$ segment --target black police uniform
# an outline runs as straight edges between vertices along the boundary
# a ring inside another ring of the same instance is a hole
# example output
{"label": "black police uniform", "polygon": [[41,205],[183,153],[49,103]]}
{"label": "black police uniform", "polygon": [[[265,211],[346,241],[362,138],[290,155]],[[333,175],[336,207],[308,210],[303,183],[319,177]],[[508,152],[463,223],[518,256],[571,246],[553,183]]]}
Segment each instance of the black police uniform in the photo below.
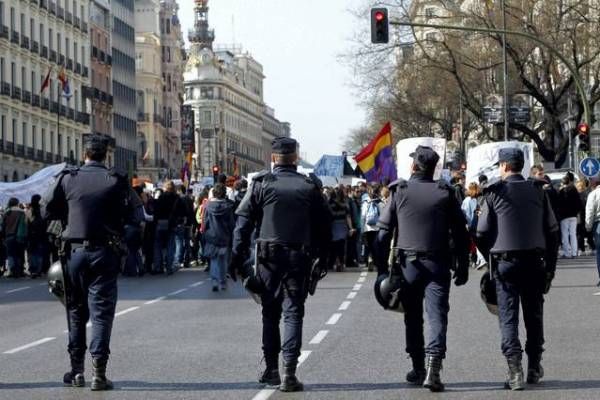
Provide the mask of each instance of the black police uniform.
{"label": "black police uniform", "polygon": [[[62,220],[66,227],[62,235],[65,245],[67,292],[67,311],[69,330],[68,350],[70,354],[72,367],[72,375],[82,374],[86,348],[86,324],[88,320],[92,321],[90,348],[96,374],[96,366],[105,370],[110,351],[109,345],[117,298],[117,278],[120,268],[120,255],[114,245],[115,239],[122,234],[124,225],[133,218],[133,211],[128,204],[129,188],[126,175],[113,170],[109,170],[100,162],[91,161],[80,167],[68,167],[61,172],[45,197],[45,218],[52,220]],[[68,379],[66,374],[65,383]]]}
{"label": "black police uniform", "polygon": [[[326,253],[330,231],[330,218],[326,204],[316,181],[298,173],[295,166],[276,165],[272,173],[262,172],[255,176],[247,193],[236,211],[237,219],[234,235],[232,268],[242,270],[241,264],[248,258],[252,233],[256,228],[257,266],[256,277],[262,289],[261,297],[263,321],[263,350],[267,365],[266,375],[270,370],[272,379],[262,383],[279,384],[278,366],[279,352],[283,353],[285,373],[295,378],[295,371],[302,344],[302,328],[307,287],[312,255]],[[295,153],[297,145],[295,139],[279,138],[273,142],[273,152],[281,154]],[[281,342],[279,324],[283,312],[285,331]],[[326,261],[326,256],[320,259]]]}
{"label": "black police uniform", "polygon": [[[527,332],[527,342],[525,348],[529,361],[528,382],[533,383],[541,377],[539,364],[543,350],[544,339],[543,326],[543,295],[554,276],[558,245],[557,235],[558,227],[548,196],[542,187],[544,183],[534,180],[525,180],[521,174],[513,174],[498,182],[489,186],[484,193],[484,200],[477,228],[477,246],[486,257],[491,256],[492,275],[495,279],[498,304],[499,320],[502,338],[502,351],[508,360],[510,369],[522,375],[521,364],[522,348],[519,339],[519,304],[522,303],[523,316]],[[523,153],[517,149],[502,149],[499,156],[501,162],[510,162],[523,163]],[[509,387],[521,389],[522,383],[518,382]],[[511,379],[523,379],[514,375]]]}
{"label": "black police uniform", "polygon": [[[428,366],[433,366],[433,373],[437,373],[437,383],[426,386],[433,390],[443,390],[443,386],[439,380],[439,370],[446,351],[446,336],[448,321],[450,284],[453,255],[458,261],[456,285],[465,284],[468,277],[468,260],[469,242],[465,219],[452,187],[444,182],[434,182],[432,177],[420,172],[415,172],[408,181],[401,180],[390,184],[391,194],[378,223],[380,230],[377,243],[379,274],[387,273],[387,255],[393,230],[397,229],[397,239],[395,245],[397,251],[395,264],[400,266],[405,280],[402,297],[405,313],[406,339],[406,350],[413,360],[413,370],[407,377],[410,383],[421,384],[425,378],[424,358],[427,353]],[[431,148],[419,146],[411,156],[415,159],[415,164],[434,167],[440,158]],[[425,347],[423,329],[423,298],[430,328],[430,340]],[[450,239],[454,244],[454,250],[450,246]]]}

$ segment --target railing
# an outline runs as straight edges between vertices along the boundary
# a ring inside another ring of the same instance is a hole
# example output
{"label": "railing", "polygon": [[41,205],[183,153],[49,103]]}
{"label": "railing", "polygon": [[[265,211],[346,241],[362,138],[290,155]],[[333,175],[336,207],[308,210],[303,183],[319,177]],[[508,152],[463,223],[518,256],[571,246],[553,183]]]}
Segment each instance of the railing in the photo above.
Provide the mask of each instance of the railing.
{"label": "railing", "polygon": [[101,63],[105,63],[105,55],[106,55],[104,51],[100,50],[99,53],[99,59]]}
{"label": "railing", "polygon": [[1,94],[4,95],[10,96],[11,94],[11,87],[9,83],[7,82],[2,82],[1,85]]}
{"label": "railing", "polygon": [[42,46],[41,51],[41,57],[46,58],[48,58],[48,47],[46,46]]}
{"label": "railing", "polygon": [[55,163],[59,163],[63,162],[62,159],[63,157],[60,155],[58,154],[54,156],[54,161]]}
{"label": "railing", "polygon": [[30,147],[27,147],[25,150],[25,157],[31,159],[35,158],[34,157],[34,149]]}
{"label": "railing", "polygon": [[84,33],[88,33],[88,26],[86,22],[81,22],[81,29]]}
{"label": "railing", "polygon": [[59,107],[58,102],[52,101],[50,103],[50,109],[49,107],[50,112],[54,113],[58,113],[58,109]]}
{"label": "railing", "polygon": [[13,30],[11,32],[11,42],[17,44],[19,44],[19,33]]}
{"label": "railing", "polygon": [[15,155],[21,157],[23,157],[25,153],[25,150],[23,145],[17,144],[16,147]]}
{"label": "railing", "polygon": [[15,146],[13,142],[9,142],[7,141],[4,146],[5,152],[5,153],[10,154],[14,154],[15,150]]}
{"label": "railing", "polygon": [[65,64],[65,56],[61,54],[59,56],[59,62],[58,62],[61,66]]}
{"label": "railing", "polygon": [[67,111],[67,118],[73,120],[75,119],[75,110],[70,108]]}
{"label": "railing", "polygon": [[43,159],[44,153],[42,150],[36,150],[35,155],[35,160],[38,161],[43,162],[44,158]]}
{"label": "railing", "polygon": [[86,113],[79,113],[79,111],[76,115],[75,119],[76,121],[85,125],[89,125],[90,115]]}
{"label": "railing", "polygon": [[93,95],[94,99],[99,100],[100,100],[100,90],[97,88],[93,88]]}
{"label": "railing", "polygon": [[88,77],[88,67],[84,66],[83,68],[83,72],[82,76],[84,77]]}
{"label": "railing", "polygon": [[55,50],[50,50],[50,54],[49,61],[54,62],[56,62],[57,58],[57,54]]}
{"label": "railing", "polygon": [[92,58],[98,58],[98,48],[94,46],[92,48]]}
{"label": "railing", "polygon": [[25,36],[22,36],[21,39],[21,47],[27,49],[29,49],[29,38]]}
{"label": "railing", "polygon": [[53,157],[52,153],[48,152],[45,152],[44,155],[44,159],[46,163],[52,163],[53,161]]}
{"label": "railing", "polygon": [[150,117],[148,113],[138,113],[137,116],[137,121],[140,122],[149,122]]}
{"label": "railing", "polygon": [[74,18],[73,25],[78,28],[80,28],[80,18],[76,16]]}
{"label": "railing", "polygon": [[32,46],[31,48],[32,52],[37,53],[39,53],[39,45],[37,41],[32,41]]}
{"label": "railing", "polygon": [[75,66],[75,71],[73,71],[77,74],[81,74],[81,65],[80,63],[76,63]]}
{"label": "railing", "polygon": [[47,1],[48,0],[40,0],[39,4],[41,8],[47,9],[48,8]]}
{"label": "railing", "polygon": [[11,97],[14,99],[20,99],[21,95],[21,89],[15,86],[12,86]]}
{"label": "railing", "polygon": [[42,106],[41,108],[46,110],[50,110],[50,102],[48,98],[42,98],[41,102]]}
{"label": "railing", "polygon": [[66,116],[67,114],[67,107],[61,104],[60,107],[60,115],[62,116]]}
{"label": "railing", "polygon": [[31,92],[27,91],[23,91],[22,101],[25,103],[31,103]]}
{"label": "railing", "polygon": [[9,39],[9,29],[7,26],[3,25],[2,24],[2,28],[0,31],[0,38]]}
{"label": "railing", "polygon": [[113,104],[113,96],[109,94],[108,96],[107,103],[112,106]]}
{"label": "railing", "polygon": [[64,10],[63,8],[59,6],[57,9],[57,14],[58,18],[63,19],[63,21],[65,16],[64,14]]}
{"label": "railing", "polygon": [[73,60],[71,59],[67,59],[67,63],[66,65],[67,69],[72,70],[73,70]]}
{"label": "railing", "polygon": [[106,56],[106,64],[108,65],[112,65],[112,56],[108,54]]}
{"label": "railing", "polygon": [[39,95],[33,94],[32,96],[32,100],[31,102],[32,106],[36,107],[40,107],[40,97]]}

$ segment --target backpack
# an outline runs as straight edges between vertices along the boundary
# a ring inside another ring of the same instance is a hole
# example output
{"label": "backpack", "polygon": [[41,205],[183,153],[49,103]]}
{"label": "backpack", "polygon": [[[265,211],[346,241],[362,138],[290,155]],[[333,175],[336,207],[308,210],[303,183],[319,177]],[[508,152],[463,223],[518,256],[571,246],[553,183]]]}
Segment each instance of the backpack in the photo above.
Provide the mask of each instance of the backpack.
{"label": "backpack", "polygon": [[376,201],[371,201],[368,206],[368,207],[366,215],[366,224],[371,226],[377,224],[379,220],[380,213],[378,205]]}

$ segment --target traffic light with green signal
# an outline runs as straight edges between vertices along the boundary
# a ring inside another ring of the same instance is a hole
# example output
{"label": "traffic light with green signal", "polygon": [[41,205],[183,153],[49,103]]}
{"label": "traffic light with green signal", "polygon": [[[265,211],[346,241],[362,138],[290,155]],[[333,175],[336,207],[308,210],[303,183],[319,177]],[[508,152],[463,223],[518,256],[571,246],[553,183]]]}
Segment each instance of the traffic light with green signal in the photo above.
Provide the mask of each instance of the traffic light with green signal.
{"label": "traffic light with green signal", "polygon": [[388,12],[387,8],[372,8],[371,11],[371,40],[373,44],[387,44],[389,41],[389,25]]}

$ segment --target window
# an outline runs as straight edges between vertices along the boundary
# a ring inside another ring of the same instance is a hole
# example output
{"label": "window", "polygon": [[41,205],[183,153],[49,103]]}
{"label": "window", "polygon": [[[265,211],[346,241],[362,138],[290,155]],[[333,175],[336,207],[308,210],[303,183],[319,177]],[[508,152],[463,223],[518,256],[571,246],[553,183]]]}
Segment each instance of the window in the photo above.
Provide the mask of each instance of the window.
{"label": "window", "polygon": [[57,136],[58,141],[57,146],[57,154],[60,156],[62,156],[62,134],[59,133]]}
{"label": "window", "polygon": [[85,22],[85,16],[84,7],[82,4],[80,7],[80,14],[82,22]]}
{"label": "window", "polygon": [[31,79],[30,81],[32,95],[37,93],[36,88],[36,75],[37,75],[35,71],[31,71]]}
{"label": "window", "polygon": [[65,38],[65,43],[66,57],[69,58],[70,58],[70,42],[69,38]]}
{"label": "window", "polygon": [[0,1],[0,24],[4,25],[4,2],[2,1]]}
{"label": "window", "polygon": [[436,41],[437,39],[437,33],[435,32],[430,32],[426,34],[426,40],[429,41]]}
{"label": "window", "polygon": [[0,57],[0,81],[3,82],[5,81],[5,76],[4,72],[5,68],[5,61],[4,57]]}
{"label": "window", "polygon": [[53,154],[55,154],[55,147],[56,149],[55,142],[55,135],[53,131],[51,131],[50,134],[50,152]]}
{"label": "window", "polygon": [[30,21],[30,38],[32,41],[35,40],[35,22],[33,18],[31,18]]}
{"label": "window", "polygon": [[12,120],[12,141],[15,145],[16,143],[17,125],[17,121],[14,117]]}
{"label": "window", "polygon": [[22,123],[21,142],[25,148],[28,144],[27,141],[27,126],[26,122],[24,122]]}
{"label": "window", "polygon": [[43,24],[39,24],[39,37],[40,45],[43,46],[45,45],[45,35],[44,26]]}
{"label": "window", "polygon": [[5,141],[6,137],[5,133],[6,127],[6,118],[3,114],[1,117],[0,126],[0,139],[3,143]]}
{"label": "window", "polygon": [[85,49],[83,45],[81,47],[81,57],[82,63],[85,67]]}
{"label": "window", "polygon": [[14,7],[11,7],[10,10],[10,26],[11,30],[15,30],[15,11]]}
{"label": "window", "polygon": [[14,62],[11,62],[11,84],[13,84],[13,86],[16,82],[16,66]]}
{"label": "window", "polygon": [[170,19],[167,18],[166,21],[166,33],[169,34],[171,33],[171,23]]}
{"label": "window", "polygon": [[53,50],[53,32],[52,28],[49,28],[48,31],[48,36],[49,40],[48,42],[48,46],[50,50]]}
{"label": "window", "polygon": [[21,88],[23,91],[26,90],[26,69],[25,67],[21,67]]}
{"label": "window", "polygon": [[76,138],[75,141],[75,160],[79,163],[80,152],[79,145],[79,139]]}
{"label": "window", "polygon": [[22,13],[20,15],[20,30],[22,35],[25,35],[26,33],[26,28],[25,15],[26,14]]}
{"label": "window", "polygon": [[41,130],[41,150],[43,151],[47,151],[46,142],[46,135],[45,130],[43,127]]}
{"label": "window", "polygon": [[78,57],[78,46],[77,42],[74,42],[73,45],[73,54],[74,62],[77,63]]}
{"label": "window", "polygon": [[36,134],[37,136],[37,127],[34,125],[32,125],[31,132],[31,147],[34,149],[36,149],[37,141]]}
{"label": "window", "polygon": [[74,158],[72,154],[71,141],[71,137],[68,136],[67,139],[67,157],[72,158]]}
{"label": "window", "polygon": [[73,6],[72,8],[74,17],[77,17],[77,2],[74,0],[73,1]]}
{"label": "window", "polygon": [[435,8],[429,7],[425,9],[425,12],[426,18],[433,18],[437,16]]}
{"label": "window", "polygon": [[57,33],[57,51],[60,55],[62,47],[62,42],[61,44],[62,37],[60,33]]}

